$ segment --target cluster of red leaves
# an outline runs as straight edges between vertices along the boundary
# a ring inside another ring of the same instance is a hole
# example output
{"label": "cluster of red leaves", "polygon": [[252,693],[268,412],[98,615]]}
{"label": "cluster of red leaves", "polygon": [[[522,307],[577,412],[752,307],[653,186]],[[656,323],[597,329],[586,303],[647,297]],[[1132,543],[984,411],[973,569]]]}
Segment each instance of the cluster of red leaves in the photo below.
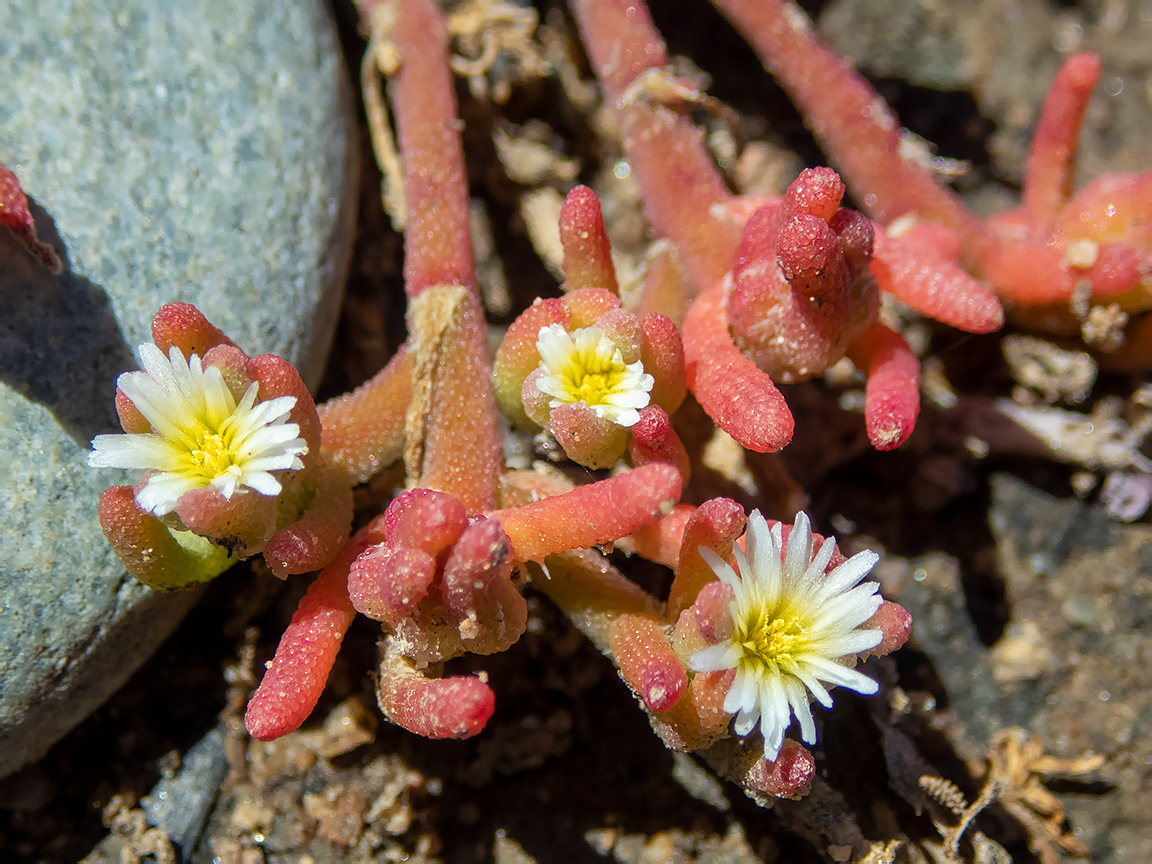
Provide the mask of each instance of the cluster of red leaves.
{"label": "cluster of red leaves", "polygon": [[0,227],[8,229],[16,238],[20,240],[31,255],[39,261],[54,275],[62,272],[63,265],[56,251],[51,245],[40,240],[37,234],[35,223],[29,209],[27,197],[14,173],[5,166],[0,163]]}

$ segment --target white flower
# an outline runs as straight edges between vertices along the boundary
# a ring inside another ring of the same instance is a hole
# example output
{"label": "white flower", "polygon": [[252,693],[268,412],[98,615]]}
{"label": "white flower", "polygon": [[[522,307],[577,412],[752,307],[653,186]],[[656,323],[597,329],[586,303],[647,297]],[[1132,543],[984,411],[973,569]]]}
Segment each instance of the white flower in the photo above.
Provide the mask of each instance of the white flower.
{"label": "white flower", "polygon": [[638,409],[648,406],[654,381],[652,376],[645,373],[641,361],[625,365],[621,351],[597,325],[578,329],[571,334],[557,323],[541,328],[536,346],[541,357],[540,368],[544,373],[537,382],[538,390],[552,397],[550,408],[556,408],[565,403],[583,402],[590,406],[596,415],[624,427],[630,427],[639,421]]}
{"label": "white flower", "polygon": [[97,435],[87,461],[91,467],[139,469],[153,471],[135,497],[141,509],[161,517],[173,511],[184,492],[213,485],[228,499],[243,485],[267,496],[279,495],[283,487],[272,471],[302,469],[301,457],[308,449],[297,424],[286,421],[297,398],[288,395],[257,403],[258,383],[251,383],[238,405],[217,367],[204,367],[195,353],[187,362],[178,348],[172,346],[167,359],[153,343],[145,343],[138,348],[143,371],[123,373],[117,380],[118,388],[128,397],[152,427],[153,432]]}
{"label": "white flower", "polygon": [[833,703],[825,685],[844,686],[868,696],[878,692],[875,681],[839,662],[880,644],[883,631],[856,629],[872,617],[883,602],[875,582],[859,584],[880,558],[873,552],[864,550],[825,575],[835,544],[832,538],[826,539],[813,559],[813,538],[808,517],[800,512],[784,549],[780,523],[770,530],[759,510],[751,513],[744,550],[735,549],[738,573],[709,549],[701,548],[700,553],[719,578],[733,589],[735,599],[729,604],[734,626],[730,638],[693,654],[688,665],[695,673],[736,669],[735,679],[722,704],[725,713],[736,714],[734,733],[744,737],[759,724],[763,736],[765,759],[776,760],[793,713],[799,721],[803,742],[814,744],[816,735],[809,694],[827,708]]}

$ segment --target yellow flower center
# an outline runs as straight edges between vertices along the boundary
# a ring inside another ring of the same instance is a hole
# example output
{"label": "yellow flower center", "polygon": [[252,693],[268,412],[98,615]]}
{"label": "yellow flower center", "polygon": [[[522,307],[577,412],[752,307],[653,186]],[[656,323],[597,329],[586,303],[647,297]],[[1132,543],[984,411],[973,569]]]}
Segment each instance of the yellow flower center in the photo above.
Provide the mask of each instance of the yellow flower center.
{"label": "yellow flower center", "polygon": [[596,354],[576,354],[564,371],[562,381],[573,402],[583,402],[591,406],[604,404],[609,396],[620,388],[622,379],[627,371],[623,364],[616,364],[609,358],[604,358]]}
{"label": "yellow flower center", "polygon": [[190,449],[189,456],[193,470],[210,479],[225,473],[235,464],[235,455],[232,449],[231,435],[226,433],[221,434],[206,430],[198,435],[195,445]]}
{"label": "yellow flower center", "polygon": [[761,610],[749,610],[741,619],[735,622],[734,642],[744,648],[746,660],[754,660],[767,665],[773,665],[796,659],[796,655],[804,652],[810,640],[801,621],[794,615],[770,615]]}
{"label": "yellow flower center", "polygon": [[590,405],[601,404],[608,393],[618,386],[618,382],[612,379],[620,377],[598,373],[585,373],[575,388],[578,399]]}

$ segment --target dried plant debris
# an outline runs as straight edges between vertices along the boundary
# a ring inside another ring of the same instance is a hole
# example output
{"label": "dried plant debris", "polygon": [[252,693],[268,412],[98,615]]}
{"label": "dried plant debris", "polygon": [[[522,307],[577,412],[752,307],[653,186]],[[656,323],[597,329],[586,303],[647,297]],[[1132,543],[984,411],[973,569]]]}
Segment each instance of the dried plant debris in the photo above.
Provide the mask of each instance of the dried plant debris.
{"label": "dried plant debris", "polygon": [[943,852],[944,860],[950,862],[963,860],[960,856],[960,842],[965,832],[979,813],[996,799],[1000,791],[1000,780],[995,778],[988,781],[971,805],[957,786],[947,779],[937,776],[925,775],[920,778],[920,786],[929,796],[957,819],[956,824],[947,825],[937,818],[934,822],[944,838]]}
{"label": "dried plant debris", "polygon": [[[1103,398],[1098,401],[1089,414],[1048,406],[1022,405],[1010,399],[995,400],[996,411],[1033,436],[1033,453],[1061,462],[1096,470],[1136,470],[1143,473],[1152,473],[1152,461],[1140,451],[1144,441],[1152,429],[1152,412],[1115,398]],[[1020,451],[1028,447],[993,434],[983,436],[993,450]]]}
{"label": "dried plant debris", "polygon": [[1152,474],[1123,470],[1110,472],[1100,490],[1099,497],[1107,515],[1111,518],[1123,522],[1131,522],[1141,518],[1147,512],[1152,500]]}
{"label": "dried plant debris", "polygon": [[143,810],[135,806],[134,797],[129,793],[119,793],[112,798],[102,811],[103,824],[111,830],[109,836],[90,854],[84,858],[82,864],[139,864],[147,857],[158,864],[177,864],[176,852],[167,833],[161,829],[149,827]]}
{"label": "dried plant debris", "polygon": [[536,38],[538,19],[537,11],[521,3],[496,0],[465,0],[456,4],[447,16],[446,22],[453,49],[450,64],[454,73],[467,80],[471,95],[478,100],[490,100],[499,105],[507,102],[515,85],[550,74],[552,68]]}
{"label": "dried plant debris", "polygon": [[1013,393],[1014,399],[1022,404],[1053,403],[1060,401],[1070,404],[1078,404],[1084,401],[1090,393],[1097,377],[1097,364],[1088,352],[1080,350],[1065,350],[1047,340],[1028,335],[1012,334],[1002,339],[1001,348],[1017,386]]}
{"label": "dried plant debris", "polygon": [[[964,861],[1010,863],[1013,859],[1002,846],[973,827],[974,820],[990,805],[998,804],[1019,822],[1026,832],[1030,849],[1043,864],[1057,864],[1063,855],[1087,858],[1091,850],[1065,826],[1065,810],[1060,800],[1041,783],[1047,780],[1066,778],[1084,778],[1093,774],[1104,764],[1104,756],[1088,753],[1076,759],[1060,759],[1044,754],[1044,745],[1021,728],[1013,727],[995,733],[985,757],[969,765],[973,777],[980,786],[979,794],[971,803],[956,784],[940,776],[924,775],[919,778],[919,787],[928,795],[933,823],[943,838],[942,844],[920,844],[909,852],[911,860],[928,860],[952,864]],[[882,857],[879,849],[873,849],[864,861],[890,861],[895,859]],[[967,834],[970,848],[965,849],[961,843]]]}
{"label": "dried plant debris", "polygon": [[274,742],[251,744],[246,752],[246,779],[225,788],[209,829],[207,845],[217,859],[247,864],[252,854],[307,854],[318,860],[432,861],[440,843],[428,826],[427,800],[439,792],[440,782],[411,769],[398,755],[380,755],[347,768],[336,767],[325,754],[346,754],[348,746],[358,747],[375,723],[363,721],[370,715],[357,697],[335,706],[319,729],[295,732]]}
{"label": "dried plant debris", "polygon": [[1087,857],[1091,850],[1065,826],[1065,810],[1062,802],[1042,783],[1047,780],[1067,778],[1089,778],[1104,765],[1105,760],[1102,755],[1087,753],[1075,759],[1062,759],[1045,754],[1043,744],[1023,729],[1014,727],[996,733],[983,760],[972,766],[973,774],[985,783],[985,788],[996,786],[999,803],[1024,826],[1028,833],[1030,848],[1044,864],[1057,864],[1062,853],[1077,857]]}

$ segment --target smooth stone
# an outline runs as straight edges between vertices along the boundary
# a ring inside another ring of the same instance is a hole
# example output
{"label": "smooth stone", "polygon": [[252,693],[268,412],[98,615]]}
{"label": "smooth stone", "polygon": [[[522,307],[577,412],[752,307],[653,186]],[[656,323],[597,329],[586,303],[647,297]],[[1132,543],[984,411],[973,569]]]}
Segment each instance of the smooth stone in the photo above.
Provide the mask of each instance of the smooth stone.
{"label": "smooth stone", "polygon": [[128,472],[89,470],[84,459],[94,434],[118,430],[113,404],[116,375],[136,366],[132,350],[149,337],[150,318],[164,301],[190,300],[249,353],[275,352],[295,363],[311,386],[317,383],[331,342],[353,241],[359,166],[350,88],[330,14],[317,0],[162,3],[122,0],[49,4],[17,0],[6,14],[20,26],[0,28],[0,159],[15,171],[31,200],[41,238],[52,243],[66,260],[65,274],[53,278],[0,230],[0,687],[0,777],[36,759],[115,691],[173,629],[196,599],[196,592],[158,594],[128,577],[95,520],[98,495],[108,485],[134,482]]}

